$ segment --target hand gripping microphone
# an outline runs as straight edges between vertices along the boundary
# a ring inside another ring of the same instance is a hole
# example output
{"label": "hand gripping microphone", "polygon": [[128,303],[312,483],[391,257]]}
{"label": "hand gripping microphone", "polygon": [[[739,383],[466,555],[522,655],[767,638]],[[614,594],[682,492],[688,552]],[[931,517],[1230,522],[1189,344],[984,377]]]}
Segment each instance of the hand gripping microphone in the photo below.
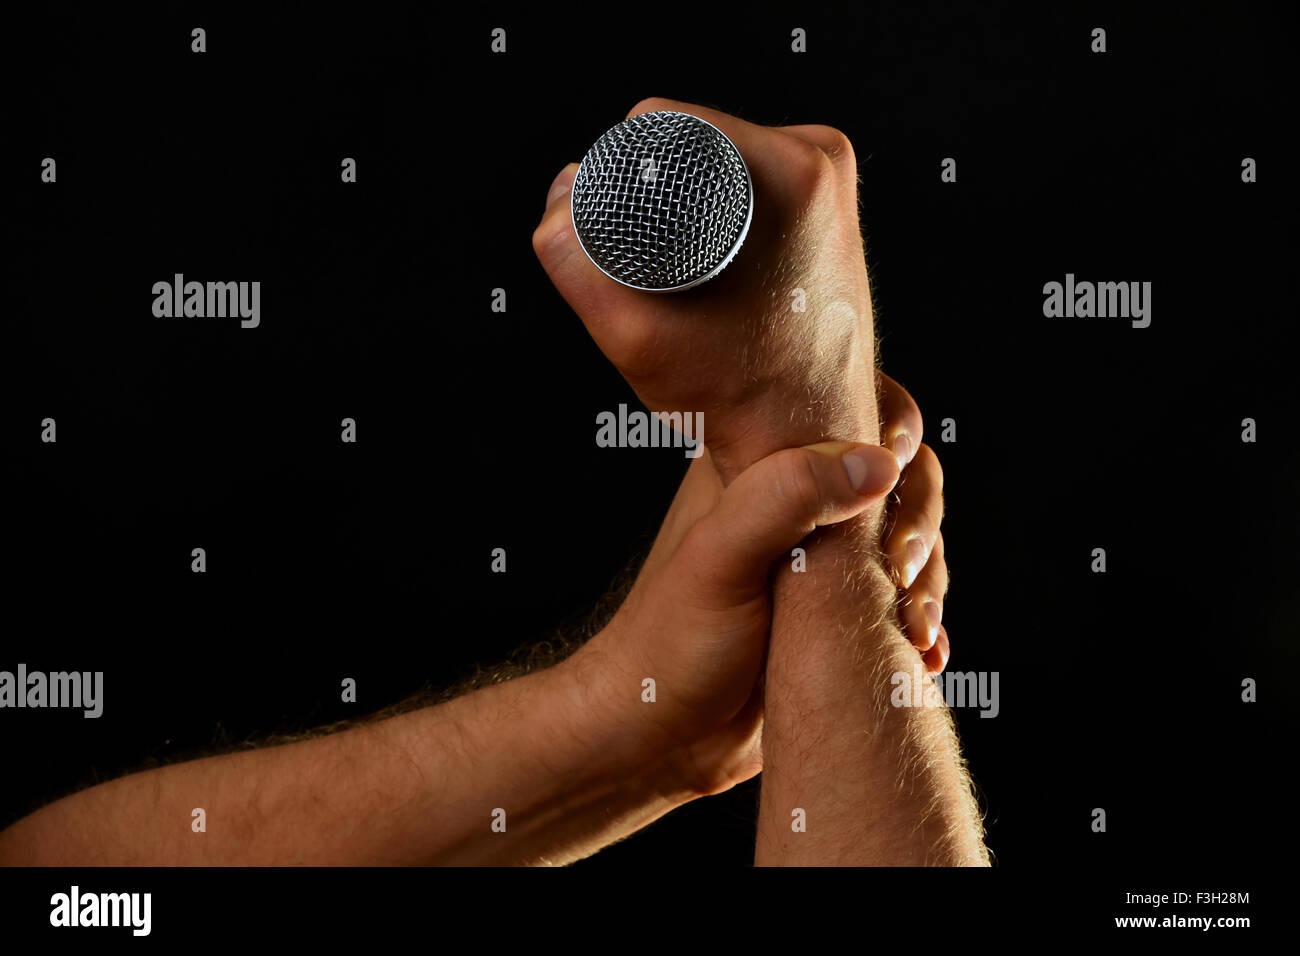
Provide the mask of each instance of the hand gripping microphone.
{"label": "hand gripping microphone", "polygon": [[717,276],[735,256],[745,238],[752,218],[753,192],[749,171],[735,145],[714,125],[686,113],[659,110],[630,117],[603,134],[583,158],[571,191],[572,220],[581,248],[601,272],[624,285],[646,292],[671,292],[690,288]]}

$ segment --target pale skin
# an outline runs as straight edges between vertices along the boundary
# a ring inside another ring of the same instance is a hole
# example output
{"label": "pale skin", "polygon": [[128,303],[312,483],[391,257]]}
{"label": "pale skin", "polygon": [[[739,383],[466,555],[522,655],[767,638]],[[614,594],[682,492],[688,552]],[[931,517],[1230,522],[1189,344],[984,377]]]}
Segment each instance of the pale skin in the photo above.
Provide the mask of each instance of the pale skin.
{"label": "pale skin", "polygon": [[[628,599],[607,626],[577,653],[554,667],[408,714],[299,743],[187,762],[120,778],[54,802],[0,833],[0,863],[30,865],[247,864],[558,864],[580,859],[690,800],[721,790],[759,771],[758,710],[745,707],[768,633],[767,595],[770,567],[816,526],[844,520],[887,495],[898,476],[896,459],[879,447],[832,443],[778,453],[759,463],[723,492],[707,453],[691,465]],[[854,471],[865,482],[855,491],[842,456],[855,451],[866,458]],[[641,680],[655,674],[663,693],[654,704],[643,701]],[[191,811],[198,806],[206,811],[206,833],[191,830]],[[505,810],[505,832],[489,829],[496,809]],[[919,506],[904,488],[898,512]],[[814,488],[800,482],[816,475]]]}
{"label": "pale skin", "polygon": [[[563,196],[577,168],[571,165],[557,178],[545,218],[534,235],[534,248],[549,276],[603,351],[647,405],[657,411],[704,412],[714,464],[724,485],[776,448],[827,440],[886,442],[904,458],[921,438],[881,432],[873,382],[875,331],[857,208],[857,169],[852,146],[840,132],[825,126],[760,127],[719,112],[670,100],[650,99],[630,111],[676,110],[700,116],[726,133],[743,155],[754,179],[755,213],[743,253],[719,277],[685,294],[650,296],[605,279],[580,250]],[[774,613],[766,666],[762,795],[755,861],[760,864],[987,864],[979,819],[948,713],[938,709],[888,707],[891,673],[912,668],[911,651],[893,611],[894,582],[879,551],[883,509],[877,502],[850,521],[814,536],[806,575],[780,571],[774,583]],[[883,548],[906,582],[926,577],[930,554],[942,551],[932,514],[922,513],[911,528],[894,528]],[[795,313],[790,302],[801,291],[808,311]],[[803,814],[807,830],[794,831],[791,818]]]}
{"label": "pale skin", "polygon": [[[533,240],[544,264],[600,345],[652,408],[705,410],[713,427],[709,453],[692,464],[628,600],[602,632],[562,664],[434,707],[302,743],[199,760],[121,778],[52,803],[0,834],[0,863],[94,864],[405,863],[563,863],[586,856],[687,801],[726,789],[766,767],[757,862],[981,862],[982,846],[963,843],[962,781],[943,774],[943,760],[957,752],[943,715],[900,714],[868,724],[871,697],[856,680],[862,652],[941,669],[948,659],[947,635],[926,606],[941,609],[947,579],[939,529],[942,477],[910,396],[882,377],[880,405],[889,452],[881,448],[874,372],[862,352],[861,319],[846,324],[844,308],[812,312],[813,328],[773,328],[768,318],[717,323],[703,335],[688,315],[646,317],[646,305],[625,324],[607,321],[581,294],[597,277],[564,271],[561,202],[554,196]],[[775,272],[815,264],[810,249],[842,246],[847,228],[823,210],[805,210],[798,221],[839,238],[813,241],[772,214],[758,215],[748,249],[789,254]],[[872,559],[886,500],[902,464],[906,469],[885,552],[896,563]],[[811,824],[799,843],[784,844],[782,804],[804,807]],[[802,541],[809,549],[807,574],[778,576],[772,611],[771,567],[788,568],[789,549]],[[879,727],[874,750],[845,746],[840,724]],[[740,259],[694,307],[707,316],[744,262]],[[815,641],[818,628],[851,630],[839,656]],[[870,821],[836,819],[833,799],[853,799]],[[890,611],[900,583],[906,589],[901,613],[913,646],[909,648]],[[826,369],[778,359],[781,353],[831,357]],[[838,275],[836,302],[850,301],[858,280]],[[188,826],[194,806],[207,812],[208,832],[196,835]],[[670,368],[688,356],[698,366],[674,382]],[[825,541],[808,533],[833,524],[849,530]],[[763,207],[775,212],[770,188],[756,175]],[[505,810],[505,833],[488,828],[495,808]],[[811,726],[823,745],[809,749],[799,735]],[[642,700],[647,676],[658,683],[655,703]],[[906,542],[921,539],[924,559],[909,559]],[[847,482],[850,473],[870,479],[856,492]],[[853,469],[842,461],[847,450],[863,458]],[[845,573],[870,585],[846,590]],[[816,789],[838,794],[819,805]],[[647,334],[643,322],[668,320]],[[766,695],[759,689],[766,654]]]}

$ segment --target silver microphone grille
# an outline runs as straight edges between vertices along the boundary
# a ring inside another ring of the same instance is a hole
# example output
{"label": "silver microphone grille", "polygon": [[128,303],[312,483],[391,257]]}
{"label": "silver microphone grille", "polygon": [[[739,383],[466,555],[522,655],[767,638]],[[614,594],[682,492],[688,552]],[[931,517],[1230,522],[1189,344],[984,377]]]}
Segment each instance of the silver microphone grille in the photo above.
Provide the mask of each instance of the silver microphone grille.
{"label": "silver microphone grille", "polygon": [[714,277],[731,261],[744,240],[752,217],[753,195],[749,171],[734,144],[714,126],[690,114],[660,110],[630,117],[609,130],[592,146],[581,163],[571,191],[572,217],[578,241],[590,259],[603,273],[624,284],[643,291],[665,292],[688,288]]}

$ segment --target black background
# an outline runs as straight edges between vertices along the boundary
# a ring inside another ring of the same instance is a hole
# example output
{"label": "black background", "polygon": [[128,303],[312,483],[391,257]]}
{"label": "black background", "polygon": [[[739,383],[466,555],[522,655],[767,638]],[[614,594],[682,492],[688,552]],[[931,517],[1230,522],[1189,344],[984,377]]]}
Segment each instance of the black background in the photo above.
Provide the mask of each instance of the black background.
{"label": "black background", "polygon": [[[1197,863],[1212,877],[1263,864],[1280,827],[1279,769],[1292,753],[1296,516],[1293,185],[1285,143],[1293,106],[1288,60],[1295,15],[1283,5],[1120,7],[984,4],[706,11],[622,19],[569,9],[337,13],[305,3],[237,15],[215,4],[178,10],[67,9],[9,27],[11,85],[5,149],[14,247],[0,360],[4,386],[6,613],[0,668],[104,670],[105,715],[25,710],[0,713],[2,825],[75,787],[185,751],[369,712],[578,621],[654,533],[686,463],[680,451],[595,448],[595,413],[635,399],[549,284],[529,245],[552,177],[645,95],[673,96],[769,124],[825,122],[849,133],[859,158],[863,216],[884,367],[917,397],[945,471],[951,670],[1000,672],[1000,716],[956,715],[988,818],[989,844],[1003,870],[1122,874]],[[758,781],[682,809],[578,868],[750,862]],[[1042,286],[1070,272],[1082,280],[1152,281],[1152,324],[1043,318]],[[153,318],[151,285],[178,272],[196,280],[261,280],[263,321]],[[358,679],[360,704],[338,702],[341,678]],[[489,573],[491,548],[508,549],[509,573]],[[791,27],[808,30],[808,54],[789,52]],[[1259,704],[1240,702],[1242,678],[1260,681]],[[1089,52],[1092,27],[1108,29],[1108,53]],[[357,184],[339,182],[342,157],[357,158]],[[38,180],[43,157],[57,158],[58,184]],[[358,443],[339,442],[341,418],[357,419]],[[44,416],[58,420],[58,444],[39,442]],[[489,52],[494,26],[508,29],[508,53]],[[191,548],[207,549],[208,573],[190,573]],[[1259,161],[1259,183],[1240,182],[1244,156]],[[1244,416],[1258,420],[1258,444],[1239,441]],[[190,53],[192,27],[206,28],[208,53]],[[939,421],[955,418],[958,441],[939,444]],[[958,159],[958,183],[939,182],[945,156]],[[1092,548],[1107,549],[1108,573],[1090,573]],[[1107,809],[1108,833],[1090,832],[1092,808]],[[507,289],[508,313],[490,311],[493,288]]]}

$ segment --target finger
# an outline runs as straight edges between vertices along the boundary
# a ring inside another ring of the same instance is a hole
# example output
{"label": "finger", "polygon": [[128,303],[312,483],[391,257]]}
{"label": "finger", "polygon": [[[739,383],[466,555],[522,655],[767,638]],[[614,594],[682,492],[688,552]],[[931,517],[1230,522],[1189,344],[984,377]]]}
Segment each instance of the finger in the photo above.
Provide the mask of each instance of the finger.
{"label": "finger", "polygon": [[910,641],[921,651],[929,650],[936,641],[942,619],[943,605],[948,583],[948,575],[943,547],[943,538],[941,533],[937,538],[928,561],[906,592],[906,598],[901,609],[901,616]]}
{"label": "finger", "polygon": [[936,674],[942,672],[946,666],[950,656],[949,640],[945,629],[941,625],[935,645],[922,656],[928,673]]}
{"label": "finger", "polygon": [[675,557],[699,603],[726,608],[752,599],[765,591],[773,562],[784,556],[816,527],[843,521],[882,501],[898,480],[897,462],[891,452],[879,446],[839,442],[782,450],[748,467],[725,489],[716,508],[691,529]]}
{"label": "finger", "polygon": [[705,447],[700,456],[694,459],[689,466],[648,554],[638,573],[638,578],[648,578],[666,564],[690,528],[717,505],[724,488],[721,479],[708,451]]}
{"label": "finger", "polygon": [[[569,198],[579,164],[569,164],[559,173],[548,190],[547,208],[532,237],[534,251],[553,284],[574,311],[587,322],[591,317],[623,315],[641,306],[643,297],[634,290],[609,279],[596,267],[582,250],[574,230]],[[604,335],[616,337],[623,324],[616,321],[603,322],[599,331]],[[616,339],[609,344],[616,348],[621,346]]]}
{"label": "finger", "polygon": [[906,468],[913,458],[922,441],[923,431],[923,419],[919,408],[912,396],[896,381],[878,370],[876,374],[878,399],[882,424],[881,433],[881,443],[895,452],[899,460],[900,469]]}
{"label": "finger", "polygon": [[[831,162],[823,151],[808,142],[770,127],[763,127],[711,109],[658,97],[640,101],[628,115],[660,110],[672,110],[692,114],[713,124],[736,145],[752,175],[755,197],[755,218],[750,245],[761,248],[765,229],[774,235],[785,230],[784,223],[795,219]],[[601,273],[583,252],[575,234],[569,204],[559,199],[551,203],[532,237],[535,254],[560,294],[592,331],[607,352],[625,345],[634,350],[643,334],[636,323],[616,322],[612,317],[649,309],[671,316],[674,311],[661,303],[651,304],[645,295],[622,285]],[[619,341],[620,332],[628,340]]]}
{"label": "finger", "polygon": [[928,445],[921,444],[906,471],[900,484],[894,523],[885,540],[884,548],[901,588],[908,588],[925,565],[939,532],[943,514],[942,486],[944,477],[937,457]]}
{"label": "finger", "polygon": [[579,163],[570,163],[563,168],[553,181],[548,191],[545,210],[543,218],[553,210],[561,200],[567,200],[579,167]]}
{"label": "finger", "polygon": [[844,185],[852,189],[856,196],[857,182],[857,166],[856,157],[849,138],[841,131],[831,126],[815,125],[796,125],[776,127],[781,131],[789,135],[802,139],[816,146],[825,153],[840,176]]}
{"label": "finger", "polygon": [[821,165],[830,166],[827,152],[804,137],[790,135],[780,128],[759,125],[711,108],[659,97],[653,97],[641,101],[628,112],[628,117],[656,111],[672,111],[686,113],[704,120],[717,128],[732,141],[744,160],[753,180],[756,207],[762,200],[797,206],[803,202],[805,185],[795,171],[808,172]]}

